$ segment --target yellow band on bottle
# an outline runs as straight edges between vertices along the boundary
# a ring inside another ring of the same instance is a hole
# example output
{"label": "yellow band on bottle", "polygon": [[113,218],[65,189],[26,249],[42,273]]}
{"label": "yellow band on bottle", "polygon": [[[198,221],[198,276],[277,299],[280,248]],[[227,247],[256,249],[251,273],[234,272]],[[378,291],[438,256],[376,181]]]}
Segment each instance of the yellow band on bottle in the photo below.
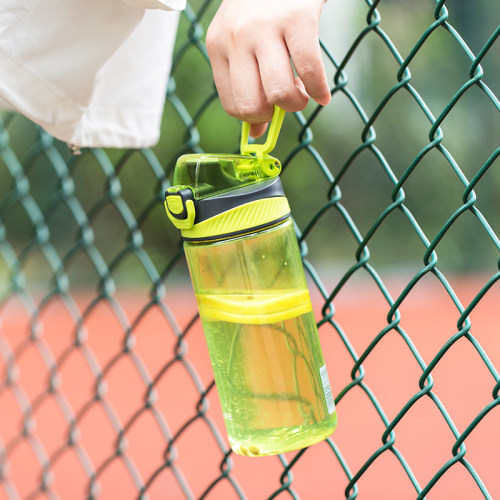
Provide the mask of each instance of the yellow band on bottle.
{"label": "yellow band on bottle", "polygon": [[291,291],[286,290],[254,295],[229,294],[219,295],[213,294],[209,295],[197,294],[198,307],[202,320],[227,322],[245,324],[270,324],[285,321],[313,311],[308,289]]}

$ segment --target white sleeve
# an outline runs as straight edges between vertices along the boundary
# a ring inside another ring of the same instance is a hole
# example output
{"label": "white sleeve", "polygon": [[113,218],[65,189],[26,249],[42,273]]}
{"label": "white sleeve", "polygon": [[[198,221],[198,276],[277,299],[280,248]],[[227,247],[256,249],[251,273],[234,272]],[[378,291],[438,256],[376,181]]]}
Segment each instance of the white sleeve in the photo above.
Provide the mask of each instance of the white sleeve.
{"label": "white sleeve", "polygon": [[186,0],[122,0],[126,3],[133,6],[142,8],[147,9],[152,9],[175,10],[184,10],[186,6]]}
{"label": "white sleeve", "polygon": [[[152,145],[157,141],[179,15],[178,11],[138,8],[118,0],[0,0],[0,108],[5,104],[23,114],[61,140],[80,146],[137,147]],[[173,5],[177,0],[165,0]]]}

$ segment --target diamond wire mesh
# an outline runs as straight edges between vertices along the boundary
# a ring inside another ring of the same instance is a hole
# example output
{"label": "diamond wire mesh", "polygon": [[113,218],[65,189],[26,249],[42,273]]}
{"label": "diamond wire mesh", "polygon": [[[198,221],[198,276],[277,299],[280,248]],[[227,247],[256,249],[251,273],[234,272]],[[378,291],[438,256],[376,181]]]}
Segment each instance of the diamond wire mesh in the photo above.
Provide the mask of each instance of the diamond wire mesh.
{"label": "diamond wire mesh", "polygon": [[[255,461],[234,456],[225,442],[218,404],[192,296],[186,290],[187,275],[178,236],[166,224],[161,204],[176,156],[191,151],[237,149],[237,124],[222,114],[211,81],[202,37],[215,7],[211,0],[188,5],[181,25],[165,115],[165,140],[153,149],[117,152],[93,149],[71,158],[66,147],[15,114],[2,116],[0,144],[0,264],[2,283],[0,337],[0,498],[352,498],[433,498],[445,491],[491,499],[497,490],[495,475],[477,457],[486,455],[486,464],[498,464],[498,435],[500,384],[494,338],[500,325],[495,304],[481,323],[478,312],[486,302],[497,299],[499,273],[498,203],[492,186],[499,176],[499,70],[497,57],[500,32],[498,4],[485,1],[466,11],[466,2],[423,2],[418,7],[402,2],[356,2],[347,49],[335,55],[327,32],[321,44],[332,79],[332,104],[326,109],[313,107],[286,119],[279,153],[284,165],[283,179],[297,224],[297,233],[316,302],[321,336],[332,377],[340,419],[339,430],[326,442],[296,453]],[[481,28],[469,46],[456,27],[464,13],[478,12]],[[441,306],[421,305],[413,324],[409,305],[428,282]],[[462,268],[476,268],[476,282],[464,291],[455,275]],[[416,460],[408,439],[423,440],[425,468]],[[455,400],[442,391],[447,368]],[[408,376],[412,382],[401,391],[396,382]],[[441,489],[451,476],[456,489]],[[484,427],[488,439],[474,441]],[[345,304],[354,289],[353,308]],[[311,174],[305,178],[300,171],[306,165]],[[446,364],[458,354],[460,363]],[[444,452],[438,437],[446,436]],[[422,338],[433,337],[429,347]]]}

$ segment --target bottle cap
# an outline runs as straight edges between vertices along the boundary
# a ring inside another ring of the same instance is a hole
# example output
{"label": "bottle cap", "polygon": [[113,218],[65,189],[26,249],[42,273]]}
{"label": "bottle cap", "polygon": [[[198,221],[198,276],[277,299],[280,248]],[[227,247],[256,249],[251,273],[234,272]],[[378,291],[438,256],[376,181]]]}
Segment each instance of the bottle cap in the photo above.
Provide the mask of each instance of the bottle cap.
{"label": "bottle cap", "polygon": [[241,155],[219,154],[190,154],[181,156],[177,161],[174,172],[174,185],[166,190],[165,197],[165,206],[168,217],[181,232],[184,239],[195,241],[210,241],[245,234],[277,224],[289,216],[290,210],[279,179],[281,167],[280,161],[268,154],[275,146],[284,115],[284,110],[276,108],[266,142],[262,144],[248,144],[249,123],[242,123]]}

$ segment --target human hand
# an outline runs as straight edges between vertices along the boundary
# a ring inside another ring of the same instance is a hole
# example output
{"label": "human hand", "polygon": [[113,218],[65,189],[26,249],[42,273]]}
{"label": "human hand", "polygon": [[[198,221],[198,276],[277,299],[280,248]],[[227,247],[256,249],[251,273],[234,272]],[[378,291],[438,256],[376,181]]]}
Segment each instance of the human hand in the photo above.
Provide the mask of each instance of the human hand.
{"label": "human hand", "polygon": [[[310,97],[320,104],[327,105],[331,96],[322,59],[318,36],[320,16],[325,0],[223,0],[208,29],[206,40],[208,54],[212,65],[214,79],[222,105],[228,114],[250,123],[250,135],[257,138],[264,133],[276,105],[290,112],[302,110],[306,107]],[[294,67],[298,76],[294,76]]]}

